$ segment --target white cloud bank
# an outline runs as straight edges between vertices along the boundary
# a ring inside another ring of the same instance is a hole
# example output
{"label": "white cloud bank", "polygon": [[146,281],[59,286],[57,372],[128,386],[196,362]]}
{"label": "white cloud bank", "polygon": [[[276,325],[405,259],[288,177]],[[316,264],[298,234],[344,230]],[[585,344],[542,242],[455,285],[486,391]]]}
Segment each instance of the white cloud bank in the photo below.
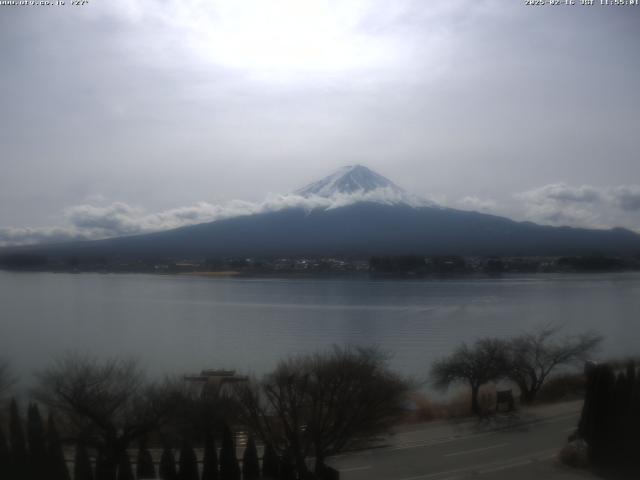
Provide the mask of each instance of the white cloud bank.
{"label": "white cloud bank", "polygon": [[[388,188],[381,188],[367,193],[339,194],[329,198],[318,196],[306,197],[294,194],[270,195],[264,202],[252,202],[235,200],[219,205],[204,202],[157,212],[149,212],[142,208],[119,202],[108,204],[85,204],[73,206],[64,210],[65,225],[53,227],[0,227],[0,246],[20,245],[75,240],[86,240],[148,233],[235,217],[276,211],[289,208],[300,208],[310,211],[314,209],[332,209],[364,201],[391,204],[405,203],[414,206],[435,206],[434,202]],[[515,202],[510,209],[514,216],[549,225],[564,225],[593,228],[608,228],[623,226],[640,231],[640,185],[630,185],[610,187],[599,187],[587,185],[573,186],[563,183],[554,183],[526,191],[515,195]],[[504,215],[508,209],[495,200],[469,196],[454,202],[455,206],[462,209]]]}
{"label": "white cloud bank", "polygon": [[318,196],[305,197],[293,194],[279,195],[270,195],[264,202],[252,202],[235,200],[219,205],[203,202],[190,206],[179,207],[155,213],[151,213],[141,208],[118,202],[105,205],[85,204],[69,207],[63,213],[67,225],[59,227],[8,227],[0,228],[0,246],[20,245],[73,240],[87,240],[148,233],[235,217],[276,211],[289,208],[299,208],[307,210],[336,208],[364,201],[386,204],[408,203],[413,206],[433,205],[433,203],[389,188],[381,188],[367,193],[339,194],[330,198]]}

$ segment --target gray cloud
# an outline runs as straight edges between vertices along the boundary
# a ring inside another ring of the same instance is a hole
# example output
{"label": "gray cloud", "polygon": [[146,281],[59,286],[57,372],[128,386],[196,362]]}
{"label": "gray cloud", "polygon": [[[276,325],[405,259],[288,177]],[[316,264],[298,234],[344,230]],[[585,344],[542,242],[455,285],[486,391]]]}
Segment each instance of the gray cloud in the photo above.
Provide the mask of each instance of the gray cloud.
{"label": "gray cloud", "polygon": [[593,186],[589,185],[573,186],[563,183],[555,183],[526,191],[516,195],[516,199],[521,202],[525,210],[525,217],[531,220],[554,225],[563,225],[602,228],[607,228],[623,226],[634,229],[640,229],[640,218],[633,214],[640,209],[640,186],[634,185],[612,186]]}
{"label": "gray cloud", "polygon": [[609,191],[610,198],[621,208],[626,211],[635,212],[640,210],[640,186],[623,186],[617,187]]}
{"label": "gray cloud", "polygon": [[495,200],[486,198],[480,198],[476,196],[465,196],[456,202],[456,206],[458,206],[463,209],[468,210],[481,212],[488,213],[495,213],[497,208],[497,204]]}
{"label": "gray cloud", "polygon": [[92,232],[82,232],[72,227],[0,227],[0,247],[19,245],[25,245],[43,243],[49,243],[76,240],[86,240],[94,238]]}
{"label": "gray cloud", "polygon": [[544,203],[550,200],[562,203],[594,203],[602,201],[602,196],[600,191],[594,187],[586,185],[575,187],[562,183],[557,183],[540,187],[526,192],[520,195],[524,198],[535,203],[540,202]]}

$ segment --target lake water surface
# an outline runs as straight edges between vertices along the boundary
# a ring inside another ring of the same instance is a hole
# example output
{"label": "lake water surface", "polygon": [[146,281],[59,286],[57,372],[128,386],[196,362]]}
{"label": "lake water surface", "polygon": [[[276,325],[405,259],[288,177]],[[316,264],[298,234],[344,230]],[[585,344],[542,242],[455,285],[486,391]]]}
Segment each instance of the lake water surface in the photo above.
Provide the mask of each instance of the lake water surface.
{"label": "lake water surface", "polygon": [[433,359],[448,353],[459,343],[487,335],[507,336],[547,323],[562,324],[568,333],[594,329],[607,336],[600,356],[616,356],[640,352],[640,273],[589,275],[545,274],[487,279],[426,280],[422,281],[322,279],[232,279],[134,274],[82,274],[16,273],[0,271],[0,357],[10,358],[14,371],[22,377],[47,365],[57,355],[69,349],[104,355],[136,355],[150,372],[178,373],[206,368],[234,368],[247,373],[262,373],[273,367],[279,358],[293,353],[306,352],[336,344],[378,345],[393,353],[392,365],[406,374],[424,378]]}

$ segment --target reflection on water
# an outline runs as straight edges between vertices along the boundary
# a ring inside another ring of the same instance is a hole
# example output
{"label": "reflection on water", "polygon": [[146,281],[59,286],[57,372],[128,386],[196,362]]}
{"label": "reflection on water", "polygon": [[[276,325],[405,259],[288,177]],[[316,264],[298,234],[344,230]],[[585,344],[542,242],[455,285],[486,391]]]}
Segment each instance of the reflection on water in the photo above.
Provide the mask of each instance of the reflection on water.
{"label": "reflection on water", "polygon": [[394,353],[393,365],[407,374],[424,378],[433,359],[449,352],[458,343],[486,335],[510,335],[549,322],[565,324],[567,332],[595,329],[607,336],[601,355],[621,355],[640,351],[640,274],[574,275],[544,275],[481,279],[410,281],[377,281],[321,279],[228,279],[179,276],[24,273],[0,272],[0,356],[8,356],[19,375],[44,367],[54,355],[69,349],[106,354],[132,354],[141,358],[148,369],[154,372],[176,372],[227,367],[251,373],[263,373],[284,355],[313,350],[335,344],[376,344]]}

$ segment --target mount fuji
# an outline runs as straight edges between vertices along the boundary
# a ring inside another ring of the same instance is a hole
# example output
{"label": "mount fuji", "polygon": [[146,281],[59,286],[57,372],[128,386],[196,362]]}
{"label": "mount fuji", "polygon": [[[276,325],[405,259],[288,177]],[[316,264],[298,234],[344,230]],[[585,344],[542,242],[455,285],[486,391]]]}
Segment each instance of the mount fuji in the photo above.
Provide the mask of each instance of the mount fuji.
{"label": "mount fuji", "polygon": [[322,179],[295,191],[296,194],[306,197],[314,196],[331,197],[341,194],[346,194],[351,195],[361,193],[366,193],[381,189],[387,189],[392,192],[400,194],[405,194],[404,190],[397,186],[390,180],[362,165],[349,165],[341,168],[334,173]]}
{"label": "mount fuji", "polygon": [[390,204],[404,204],[416,207],[430,206],[435,207],[434,203],[407,192],[387,178],[361,165],[352,165],[343,167],[326,177],[310,184],[293,192],[293,194],[309,199],[319,198],[337,201],[341,200],[340,204],[366,201]]}
{"label": "mount fuji", "polygon": [[602,230],[544,226],[528,222],[517,222],[503,217],[442,207],[408,193],[388,179],[361,165],[343,167],[329,176],[295,191],[283,206],[263,209],[255,213],[159,232],[100,240],[24,247],[17,250],[56,256],[64,255],[121,258],[169,257],[173,258],[311,256],[355,256],[416,254],[421,255],[565,255],[594,253],[625,254],[640,254],[640,235],[625,229]]}

